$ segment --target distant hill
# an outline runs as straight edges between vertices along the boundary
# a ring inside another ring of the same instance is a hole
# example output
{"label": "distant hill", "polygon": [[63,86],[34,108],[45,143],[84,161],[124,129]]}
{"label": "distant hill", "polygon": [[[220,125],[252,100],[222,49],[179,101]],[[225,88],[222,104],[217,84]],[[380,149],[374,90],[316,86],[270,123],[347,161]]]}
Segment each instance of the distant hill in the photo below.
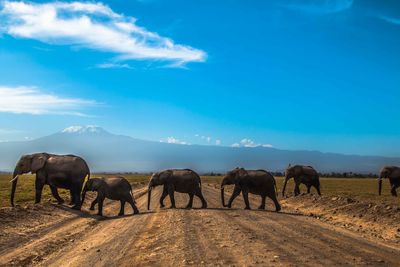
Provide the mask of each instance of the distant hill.
{"label": "distant hill", "polygon": [[283,150],[267,147],[243,147],[237,148],[231,147],[171,144],[137,139],[131,137],[113,134],[99,127],[91,126],[73,126],[51,135],[30,141],[12,142],[6,142],[0,143],[0,171],[11,171],[19,157],[23,154],[46,151],[50,153],[65,154],[75,154],[85,158],[93,172],[135,171],[145,172],[168,168],[191,168],[200,172],[222,172],[238,166],[257,169],[261,168],[273,171],[283,171],[289,163],[313,165],[321,172],[346,172],[377,173],[383,165],[400,165],[400,158],[391,158],[376,156],[368,156],[346,155],[334,153],[324,153],[316,151],[295,151]]}

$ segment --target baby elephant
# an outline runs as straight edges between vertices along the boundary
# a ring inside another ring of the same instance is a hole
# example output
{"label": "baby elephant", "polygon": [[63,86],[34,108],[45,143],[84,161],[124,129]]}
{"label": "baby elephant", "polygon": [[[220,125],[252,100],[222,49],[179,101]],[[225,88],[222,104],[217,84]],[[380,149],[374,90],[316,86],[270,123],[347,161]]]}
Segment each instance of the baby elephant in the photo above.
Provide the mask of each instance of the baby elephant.
{"label": "baby elephant", "polygon": [[117,177],[113,178],[92,178],[88,180],[83,189],[82,196],[82,205],[87,191],[97,191],[97,196],[95,200],[91,203],[90,210],[94,210],[96,203],[98,203],[98,215],[103,216],[102,211],[103,207],[103,203],[106,198],[113,200],[118,200],[121,202],[121,206],[120,211],[118,215],[120,216],[124,215],[124,210],[125,202],[128,202],[132,207],[134,214],[140,213],[135,204],[135,201],[132,194],[132,188],[129,182],[125,178],[121,177]]}

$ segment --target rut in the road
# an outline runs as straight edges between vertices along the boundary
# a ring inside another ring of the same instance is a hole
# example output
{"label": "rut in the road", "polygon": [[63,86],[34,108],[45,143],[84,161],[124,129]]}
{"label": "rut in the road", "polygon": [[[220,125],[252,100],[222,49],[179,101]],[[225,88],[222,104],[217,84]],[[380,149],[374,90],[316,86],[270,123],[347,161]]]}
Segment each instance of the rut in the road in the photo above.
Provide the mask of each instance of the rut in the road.
{"label": "rut in the road", "polygon": [[[303,266],[370,265],[394,266],[400,262],[400,254],[398,249],[388,247],[382,244],[366,240],[359,236],[323,223],[313,218],[283,212],[279,213],[271,211],[243,210],[243,198],[237,198],[232,209],[221,208],[219,190],[213,185],[203,185],[203,190],[210,209],[160,209],[158,202],[160,189],[155,190],[152,202],[153,211],[146,211],[145,188],[134,192],[142,196],[136,198],[141,214],[136,216],[112,217],[102,220],[97,217],[86,216],[73,219],[71,223],[55,227],[45,236],[20,245],[17,250],[22,263],[26,264],[32,262],[34,252],[46,247],[45,254],[40,254],[40,258],[32,263],[39,265],[54,266],[76,266],[87,265],[106,266],[115,265],[130,266],[153,265],[173,266],[186,265],[279,265],[286,266],[299,265]],[[47,242],[53,238],[65,235],[73,230],[75,234],[74,243],[66,241],[48,249]],[[118,202],[105,204],[105,214],[109,215],[118,212]],[[186,195],[176,193],[177,207],[184,207],[188,199]],[[10,262],[15,254],[9,251],[0,254],[2,262]],[[257,207],[260,201],[258,197],[251,197],[252,206]],[[195,198],[194,207],[200,207],[200,202]],[[131,211],[128,206],[126,212],[130,215]]]}

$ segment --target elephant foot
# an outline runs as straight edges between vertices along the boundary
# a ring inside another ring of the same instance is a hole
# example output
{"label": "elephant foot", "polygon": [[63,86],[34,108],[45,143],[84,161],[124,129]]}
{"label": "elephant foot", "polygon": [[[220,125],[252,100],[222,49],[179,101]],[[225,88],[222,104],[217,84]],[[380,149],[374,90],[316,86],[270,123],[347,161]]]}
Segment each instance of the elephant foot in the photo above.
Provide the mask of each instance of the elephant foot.
{"label": "elephant foot", "polygon": [[186,209],[192,209],[192,206],[189,206],[189,205],[184,208]]}
{"label": "elephant foot", "polygon": [[265,206],[259,206],[258,209],[260,210],[264,210],[265,208]]}
{"label": "elephant foot", "polygon": [[94,207],[90,207],[89,210],[93,211],[95,208]]}
{"label": "elephant foot", "polygon": [[121,212],[117,215],[120,216],[124,216],[124,213]]}
{"label": "elephant foot", "polygon": [[176,206],[171,206],[168,208],[172,209],[176,209]]}
{"label": "elephant foot", "polygon": [[229,208],[230,210],[231,206],[232,205],[226,205],[225,207]]}
{"label": "elephant foot", "polygon": [[139,214],[139,210],[137,209],[135,209],[133,214],[136,215],[134,214]]}
{"label": "elephant foot", "polygon": [[276,212],[279,212],[281,210],[281,206],[277,206],[279,207],[276,207]]}
{"label": "elephant foot", "polygon": [[246,210],[250,210],[252,208],[248,207],[243,208]]}
{"label": "elephant foot", "polygon": [[97,213],[98,216],[102,216],[103,218],[103,214],[101,213]]}
{"label": "elephant foot", "polygon": [[160,204],[160,208],[164,208],[165,206],[166,205]]}
{"label": "elephant foot", "polygon": [[77,210],[81,210],[81,206],[78,206],[76,205],[72,207],[72,209]]}
{"label": "elephant foot", "polygon": [[62,204],[65,202],[64,200],[60,198],[61,199],[57,199],[57,203],[61,205]]}
{"label": "elephant foot", "polygon": [[205,209],[207,208],[207,204],[203,205],[202,206],[202,207],[200,208]]}

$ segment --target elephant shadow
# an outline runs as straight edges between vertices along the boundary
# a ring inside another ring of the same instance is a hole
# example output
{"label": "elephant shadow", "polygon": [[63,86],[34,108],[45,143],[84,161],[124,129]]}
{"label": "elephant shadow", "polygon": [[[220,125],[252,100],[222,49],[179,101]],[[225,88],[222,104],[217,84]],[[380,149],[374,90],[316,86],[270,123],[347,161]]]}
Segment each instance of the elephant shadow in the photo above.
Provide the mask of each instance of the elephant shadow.
{"label": "elephant shadow", "polygon": [[126,214],[122,216],[117,215],[107,216],[101,216],[96,214],[92,214],[87,211],[83,211],[75,210],[67,206],[58,204],[53,204],[51,205],[57,208],[68,212],[76,215],[82,218],[90,218],[95,219],[99,221],[111,220],[122,219],[128,217],[133,217],[145,215],[150,214],[155,212],[153,211],[149,211],[141,212],[138,214]]}

